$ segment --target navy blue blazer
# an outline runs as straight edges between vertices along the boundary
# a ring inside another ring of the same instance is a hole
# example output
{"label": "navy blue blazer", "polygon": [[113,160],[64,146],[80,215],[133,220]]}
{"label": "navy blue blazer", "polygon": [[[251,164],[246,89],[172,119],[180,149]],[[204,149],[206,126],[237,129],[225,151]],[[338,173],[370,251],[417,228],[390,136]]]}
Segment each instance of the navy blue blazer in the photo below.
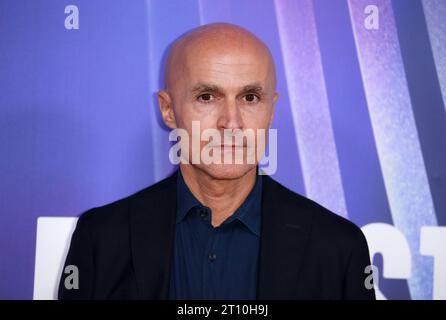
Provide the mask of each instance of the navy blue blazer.
{"label": "navy blue blazer", "polygon": [[[370,263],[368,248],[364,235],[358,227],[351,222],[333,213],[314,202],[286,188],[268,176],[264,176],[262,188],[262,213],[260,255],[256,297],[263,300],[276,299],[375,299],[374,290],[365,287],[366,276],[365,269]],[[109,204],[89,210],[80,216],[71,243],[65,264],[78,266],[79,289],[67,289],[64,284],[69,274],[62,273],[59,289],[59,299],[168,299],[170,266],[174,241],[176,208],[176,172],[169,177],[132,195]]]}

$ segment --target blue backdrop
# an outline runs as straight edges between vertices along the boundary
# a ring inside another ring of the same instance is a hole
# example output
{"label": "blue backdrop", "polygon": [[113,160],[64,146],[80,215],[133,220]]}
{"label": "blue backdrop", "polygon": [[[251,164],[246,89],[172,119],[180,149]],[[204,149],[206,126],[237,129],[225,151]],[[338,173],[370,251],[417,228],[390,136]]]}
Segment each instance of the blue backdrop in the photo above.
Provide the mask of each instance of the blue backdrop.
{"label": "blue backdrop", "polygon": [[390,299],[429,299],[446,297],[446,112],[446,2],[442,0],[190,0],[105,1],[74,0],[32,1],[0,0],[0,298],[31,299],[33,288],[37,218],[43,216],[77,216],[88,208],[105,204],[130,194],[165,177],[173,170],[168,158],[168,132],[161,123],[155,94],[161,85],[160,69],[169,44],[188,29],[211,22],[232,22],[251,30],[269,45],[277,65],[279,98],[273,127],[278,129],[278,169],[273,177],[296,192],[303,194],[363,227],[374,255],[374,264],[378,267],[380,296]]}

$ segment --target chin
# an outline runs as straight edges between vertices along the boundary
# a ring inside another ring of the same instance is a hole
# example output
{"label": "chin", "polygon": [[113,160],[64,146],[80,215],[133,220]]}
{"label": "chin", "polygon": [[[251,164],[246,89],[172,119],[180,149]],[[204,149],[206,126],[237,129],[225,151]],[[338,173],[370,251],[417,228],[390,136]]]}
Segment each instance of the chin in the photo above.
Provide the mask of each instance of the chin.
{"label": "chin", "polygon": [[251,171],[256,169],[256,164],[216,164],[206,165],[200,164],[202,165],[197,165],[197,167],[211,177],[215,179],[222,180],[229,180],[238,179],[242,177]]}

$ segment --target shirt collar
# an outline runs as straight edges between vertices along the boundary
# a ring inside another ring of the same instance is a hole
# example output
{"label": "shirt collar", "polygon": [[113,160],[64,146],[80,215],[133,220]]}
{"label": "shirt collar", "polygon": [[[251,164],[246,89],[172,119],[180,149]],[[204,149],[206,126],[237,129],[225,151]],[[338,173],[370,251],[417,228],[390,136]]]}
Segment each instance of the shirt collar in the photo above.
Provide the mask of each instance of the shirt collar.
{"label": "shirt collar", "polygon": [[192,208],[196,206],[200,206],[201,204],[194,196],[189,189],[184,180],[181,173],[181,169],[178,169],[177,182],[177,206],[176,224],[182,221],[186,215]]}
{"label": "shirt collar", "polygon": [[[256,174],[256,181],[248,196],[242,204],[223,224],[228,224],[237,218],[241,222],[253,233],[258,236],[260,236],[261,222],[261,207],[262,185],[262,175]],[[200,206],[204,207],[195,197],[189,189],[185,182],[180,170],[179,168],[177,178],[177,208],[176,223],[180,223],[191,209],[196,206]]]}

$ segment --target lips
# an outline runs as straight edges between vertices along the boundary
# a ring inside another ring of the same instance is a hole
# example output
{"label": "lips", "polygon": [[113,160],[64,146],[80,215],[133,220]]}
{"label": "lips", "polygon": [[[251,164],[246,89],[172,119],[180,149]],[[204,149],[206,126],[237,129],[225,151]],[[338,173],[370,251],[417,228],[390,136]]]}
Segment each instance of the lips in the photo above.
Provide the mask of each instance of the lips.
{"label": "lips", "polygon": [[244,147],[243,145],[220,145],[216,147],[227,148],[225,147],[229,148]]}

